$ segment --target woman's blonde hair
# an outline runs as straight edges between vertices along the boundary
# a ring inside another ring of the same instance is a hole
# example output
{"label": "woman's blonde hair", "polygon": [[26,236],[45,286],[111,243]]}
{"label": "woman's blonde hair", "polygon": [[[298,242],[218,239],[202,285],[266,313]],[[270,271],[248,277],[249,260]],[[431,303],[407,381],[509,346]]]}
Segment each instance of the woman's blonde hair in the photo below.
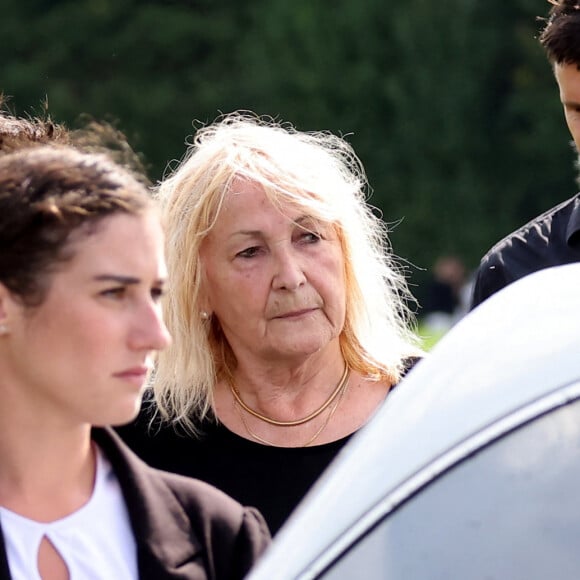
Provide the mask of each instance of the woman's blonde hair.
{"label": "woman's blonde hair", "polygon": [[195,432],[195,423],[213,411],[213,386],[225,373],[232,372],[235,359],[215,317],[202,318],[202,268],[199,248],[215,222],[228,189],[236,177],[261,184],[273,204],[290,204],[325,222],[333,224],[341,242],[345,261],[346,299],[346,318],[340,341],[343,357],[351,368],[377,381],[397,382],[406,358],[420,353],[412,328],[413,316],[408,306],[413,300],[402,271],[391,252],[385,224],[366,202],[367,180],[361,163],[351,147],[344,139],[326,132],[301,132],[286,124],[244,112],[237,112],[225,116],[197,132],[181,164],[157,187],[156,196],[161,206],[167,232],[167,254],[170,290],[164,305],[166,323],[173,337],[172,345],[160,353],[153,384],[156,399],[162,416],[178,421]]}

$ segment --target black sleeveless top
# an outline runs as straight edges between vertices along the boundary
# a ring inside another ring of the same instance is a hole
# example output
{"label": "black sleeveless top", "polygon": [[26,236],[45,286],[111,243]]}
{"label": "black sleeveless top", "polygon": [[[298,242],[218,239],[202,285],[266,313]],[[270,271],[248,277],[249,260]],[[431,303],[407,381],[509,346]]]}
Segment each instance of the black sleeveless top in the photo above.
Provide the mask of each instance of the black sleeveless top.
{"label": "black sleeveless top", "polygon": [[[291,448],[268,446],[239,436],[220,424],[207,420],[201,426],[202,435],[197,439],[171,426],[149,427],[148,413],[143,411],[136,421],[117,430],[126,443],[145,461],[156,468],[200,479],[219,488],[244,505],[256,507],[264,515],[273,536],[276,533],[309,489],[353,435],[326,444]],[[407,371],[414,365],[417,359],[411,359]]]}

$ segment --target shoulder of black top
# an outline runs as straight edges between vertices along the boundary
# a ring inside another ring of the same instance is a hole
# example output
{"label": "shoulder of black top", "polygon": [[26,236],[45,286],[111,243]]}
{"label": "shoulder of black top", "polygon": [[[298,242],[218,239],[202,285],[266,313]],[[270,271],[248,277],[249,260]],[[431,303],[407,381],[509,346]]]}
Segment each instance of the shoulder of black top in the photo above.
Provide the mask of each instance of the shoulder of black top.
{"label": "shoulder of black top", "polygon": [[418,356],[414,356],[410,357],[407,357],[403,362],[403,370],[401,374],[401,379],[405,377],[412,368],[421,360],[422,360],[422,357]]}

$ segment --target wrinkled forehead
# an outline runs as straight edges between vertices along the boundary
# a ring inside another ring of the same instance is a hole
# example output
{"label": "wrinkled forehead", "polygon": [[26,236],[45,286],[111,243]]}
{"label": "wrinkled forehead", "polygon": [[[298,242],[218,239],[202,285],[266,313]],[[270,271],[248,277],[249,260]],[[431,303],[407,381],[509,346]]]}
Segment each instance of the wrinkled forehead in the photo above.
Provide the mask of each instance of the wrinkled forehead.
{"label": "wrinkled forehead", "polygon": [[261,209],[271,207],[290,220],[303,216],[309,216],[313,219],[329,224],[333,224],[339,221],[339,216],[331,201],[330,196],[325,195],[325,191],[303,188],[300,183],[293,183],[289,181],[274,181],[264,178],[250,178],[239,174],[234,176],[223,192],[222,202],[218,212],[225,211],[234,212],[250,206],[256,207]]}

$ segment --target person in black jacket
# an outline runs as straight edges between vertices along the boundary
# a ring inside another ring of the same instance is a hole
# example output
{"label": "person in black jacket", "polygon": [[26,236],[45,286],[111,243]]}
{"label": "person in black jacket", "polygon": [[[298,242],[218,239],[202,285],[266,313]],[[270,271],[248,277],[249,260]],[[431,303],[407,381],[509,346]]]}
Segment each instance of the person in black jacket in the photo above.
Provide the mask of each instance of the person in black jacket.
{"label": "person in black jacket", "polygon": [[[476,275],[470,308],[474,308],[484,300],[508,284],[535,271],[553,266],[580,261],[580,193],[545,212],[506,237],[493,247],[482,259]],[[572,136],[576,151],[580,151],[580,3],[576,0],[549,0],[552,6],[540,36],[540,41],[553,68],[568,128]]]}
{"label": "person in black jacket", "polygon": [[161,317],[160,302],[166,278],[161,221],[145,187],[130,174],[102,156],[80,152],[66,146],[27,144],[0,157],[0,454],[0,579],[39,577],[45,579],[218,579],[243,578],[270,540],[266,524],[255,508],[246,508],[206,483],[153,470],[134,455],[109,427],[131,421],[139,409],[147,376],[153,366],[155,353],[167,346],[171,339]]}

